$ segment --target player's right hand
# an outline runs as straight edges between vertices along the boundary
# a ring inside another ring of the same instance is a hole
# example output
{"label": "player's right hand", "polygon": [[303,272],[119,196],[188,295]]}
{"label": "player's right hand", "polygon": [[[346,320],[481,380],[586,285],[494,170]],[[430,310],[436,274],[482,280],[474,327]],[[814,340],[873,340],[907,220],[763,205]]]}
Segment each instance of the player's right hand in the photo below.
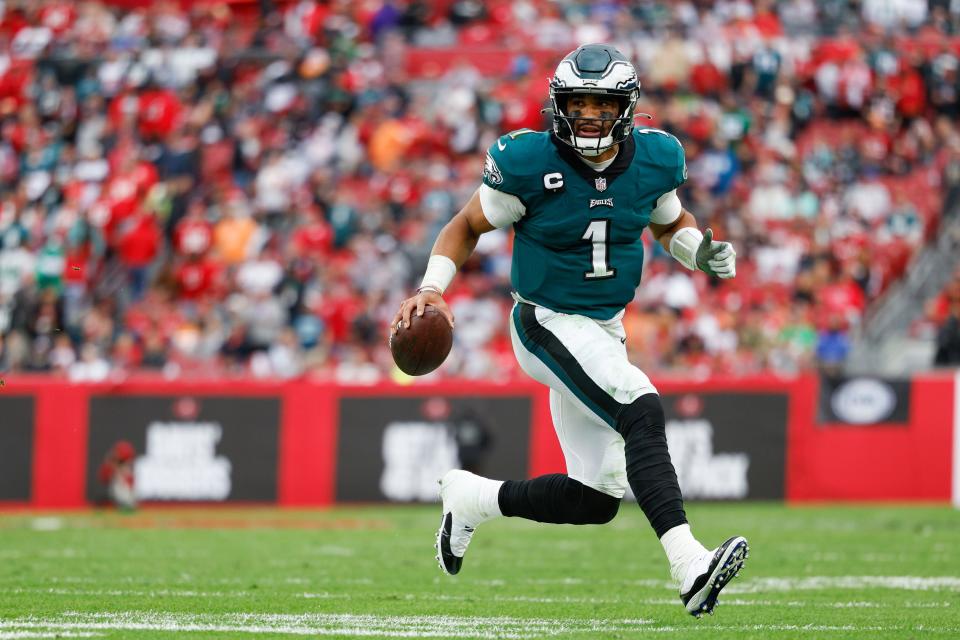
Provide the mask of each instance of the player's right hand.
{"label": "player's right hand", "polygon": [[443,297],[435,291],[428,289],[402,301],[399,309],[391,322],[391,334],[395,334],[402,328],[409,328],[411,315],[415,313],[418,316],[423,316],[424,308],[428,305],[434,306],[447,320],[452,328],[454,327],[454,317]]}

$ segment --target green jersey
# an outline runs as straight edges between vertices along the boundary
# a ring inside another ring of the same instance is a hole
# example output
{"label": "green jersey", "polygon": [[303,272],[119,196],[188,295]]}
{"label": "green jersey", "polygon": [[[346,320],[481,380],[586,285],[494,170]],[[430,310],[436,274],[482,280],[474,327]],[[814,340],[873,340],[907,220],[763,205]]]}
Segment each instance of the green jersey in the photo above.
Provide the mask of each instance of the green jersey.
{"label": "green jersey", "polygon": [[599,172],[585,163],[576,151],[550,133],[522,130],[502,136],[489,149],[482,182],[491,188],[517,197],[525,209],[513,225],[515,230],[511,275],[512,285],[519,297],[558,312],[583,315],[600,320],[611,319],[632,300],[641,278],[644,251],[641,236],[660,197],[681,185],[687,177],[683,148],[675,137],[658,129],[639,129],[622,142],[614,162]]}

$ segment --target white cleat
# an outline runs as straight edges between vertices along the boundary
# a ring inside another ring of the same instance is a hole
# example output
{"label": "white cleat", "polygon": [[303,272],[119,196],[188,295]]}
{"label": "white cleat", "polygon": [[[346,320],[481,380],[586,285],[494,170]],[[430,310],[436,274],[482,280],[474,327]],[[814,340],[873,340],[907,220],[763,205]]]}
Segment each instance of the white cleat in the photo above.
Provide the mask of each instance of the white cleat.
{"label": "white cleat", "polygon": [[749,547],[746,539],[741,536],[735,536],[728,539],[716,549],[705,553],[690,563],[686,576],[680,588],[680,597],[688,613],[699,618],[705,613],[712,615],[720,592],[740,571],[749,553]]}
{"label": "white cleat", "polygon": [[449,575],[455,575],[460,571],[464,555],[477,525],[490,517],[484,516],[478,504],[483,483],[491,481],[466,471],[454,469],[446,473],[440,481],[440,496],[443,504],[441,521],[436,540],[437,559],[442,570]]}

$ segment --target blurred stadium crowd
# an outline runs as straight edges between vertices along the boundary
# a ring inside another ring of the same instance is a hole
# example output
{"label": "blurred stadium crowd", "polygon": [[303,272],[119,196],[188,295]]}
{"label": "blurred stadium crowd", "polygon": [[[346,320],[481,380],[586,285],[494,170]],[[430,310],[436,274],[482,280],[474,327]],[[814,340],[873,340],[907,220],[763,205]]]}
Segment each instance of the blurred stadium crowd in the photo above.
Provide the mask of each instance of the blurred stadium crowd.
{"label": "blurred stadium crowd", "polygon": [[[503,132],[523,127],[543,129],[547,79],[560,56],[584,41],[611,41],[636,62],[645,93],[640,109],[685,143],[690,178],[680,197],[701,223],[735,244],[740,257],[737,280],[722,284],[684,270],[657,246],[650,246],[643,284],[625,317],[631,359],[652,375],[734,375],[839,367],[868,305],[904,272],[912,256],[935,235],[960,186],[960,4],[946,0],[645,2],[550,0],[345,0],[286,2],[149,2],[143,7],[60,0],[7,0],[0,4],[0,371],[50,371],[79,380],[100,380],[146,370],[170,377],[232,375],[290,378],[305,375],[363,384],[397,376],[386,343],[386,325],[401,300],[417,285],[436,233],[478,186],[485,149]],[[438,376],[507,380],[519,375],[507,335],[510,235],[500,231],[487,234],[447,295],[457,319],[456,347]],[[955,319],[960,304],[938,302],[929,309],[934,331]]]}

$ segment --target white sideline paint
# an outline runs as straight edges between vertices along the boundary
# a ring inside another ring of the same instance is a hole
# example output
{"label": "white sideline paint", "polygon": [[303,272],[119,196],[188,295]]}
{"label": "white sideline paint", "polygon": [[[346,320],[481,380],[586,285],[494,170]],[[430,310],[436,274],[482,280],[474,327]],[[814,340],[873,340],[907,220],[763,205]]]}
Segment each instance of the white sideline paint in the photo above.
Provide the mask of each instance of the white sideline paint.
{"label": "white sideline paint", "polygon": [[531,639],[564,635],[570,633],[614,633],[637,632],[652,623],[648,620],[565,620],[504,617],[410,616],[391,616],[336,614],[240,614],[206,615],[171,613],[130,612],[118,614],[94,614],[68,613],[52,618],[29,617],[16,619],[0,620],[0,633],[35,630],[54,631],[62,634],[64,630],[97,631],[101,630],[156,631],[176,633],[199,632],[325,636],[429,637]]}
{"label": "white sideline paint", "polygon": [[199,598],[246,598],[258,595],[256,591],[210,591],[212,592],[189,590],[163,589],[150,590],[110,589],[98,589],[42,588],[24,588],[18,587],[10,589],[0,589],[0,593],[22,594],[31,593],[50,595],[113,597],[147,597],[151,598],[164,597]]}
{"label": "white sideline paint", "polygon": [[[954,576],[806,576],[802,577],[784,576],[764,578],[739,578],[725,588],[724,593],[758,593],[769,591],[844,589],[883,588],[916,591],[951,591],[960,592],[960,577]],[[675,590],[675,585],[668,581],[651,579],[640,579],[636,580],[593,580],[592,584],[608,584],[626,587],[658,588]],[[522,581],[529,584],[576,585],[581,583],[578,579],[561,578],[548,580],[536,579]]]}
{"label": "white sideline paint", "polygon": [[[626,596],[622,598],[566,597],[541,597],[496,595],[487,599],[496,602],[530,602],[546,604],[620,604],[666,606],[676,605],[680,602],[679,598],[638,598]],[[809,608],[885,608],[891,605],[872,602],[858,601],[836,602],[823,602],[783,601],[735,598],[724,598],[722,602],[724,606],[749,606]],[[477,597],[440,594],[418,595],[408,594],[404,599],[411,600],[450,601],[475,601]],[[949,607],[950,603],[925,603],[924,606],[932,608]],[[311,594],[304,594],[305,597],[316,597]]]}
{"label": "white sideline paint", "polygon": [[[164,589],[147,590],[127,589],[74,589],[58,587],[36,588],[15,587],[4,589],[0,588],[0,593],[15,594],[33,594],[79,596],[112,597],[139,597],[156,598],[161,597],[184,598],[247,598],[256,597],[260,595],[256,590],[244,591],[240,590],[228,591],[207,591]],[[336,594],[325,592],[312,593],[305,592],[297,596],[307,599],[347,599],[352,597],[347,593]]]}
{"label": "white sideline paint", "polygon": [[46,632],[24,631],[15,631],[13,632],[0,632],[0,640],[41,639],[70,638],[80,638],[101,637],[105,634],[89,632],[58,632],[54,631]]}
{"label": "white sideline paint", "polygon": [[304,592],[298,596],[307,599],[348,599],[352,597],[350,594],[344,593],[335,594],[328,592]]}
{"label": "white sideline paint", "polygon": [[[56,588],[17,588],[0,589],[0,594],[31,594],[110,597],[144,597],[213,598],[236,597],[247,598],[259,596],[257,592],[251,591],[217,592],[202,592],[186,590],[92,590]],[[578,597],[574,596],[552,597],[495,595],[487,599],[496,602],[529,602],[541,604],[591,604],[612,605],[621,604],[663,606],[678,605],[679,598],[638,598],[626,596],[621,598]],[[751,606],[805,608],[887,608],[892,605],[866,601],[845,601],[823,602],[785,601],[737,598],[724,598],[723,606]],[[405,600],[450,601],[461,602],[475,600],[476,596],[463,596],[444,594],[405,594]],[[350,594],[325,592],[302,592],[291,596],[305,599],[328,600],[350,599]],[[950,602],[907,602],[900,605],[909,608],[948,608],[952,606]],[[750,588],[742,593],[763,592],[763,588]],[[773,590],[785,590],[779,586]],[[815,590],[811,586],[805,590]],[[737,591],[727,588],[732,593]]]}
{"label": "white sideline paint", "polygon": [[953,391],[954,403],[953,455],[952,476],[952,494],[953,504],[956,508],[960,508],[960,371],[958,371],[955,377],[954,392]]}
{"label": "white sideline paint", "polygon": [[308,549],[309,552],[318,555],[344,557],[351,557],[355,555],[355,550],[349,547],[338,546],[334,545],[323,545],[318,547]]}
{"label": "white sideline paint", "polygon": [[32,529],[36,531],[55,531],[61,529],[63,526],[63,520],[58,517],[37,517],[32,519],[30,524]]}
{"label": "white sideline paint", "polygon": [[[35,616],[16,619],[0,619],[0,638],[94,637],[98,631],[154,631],[180,635],[186,632],[204,632],[309,636],[425,637],[530,639],[589,633],[663,634],[692,630],[689,626],[657,625],[648,620],[567,620],[502,617],[412,616],[389,616],[334,614],[243,614],[205,615],[172,613],[129,612],[116,614],[66,613],[57,617],[44,618]],[[700,628],[706,631],[756,632],[833,633],[842,632],[860,634],[880,631],[925,632],[958,632],[958,627],[942,627],[898,625],[884,626],[833,625],[753,624],[733,625],[721,624]]]}
{"label": "white sideline paint", "polygon": [[[744,578],[732,583],[725,590],[725,594],[755,594],[759,593],[840,589],[859,590],[870,588],[896,589],[911,591],[935,591],[960,592],[960,577],[954,576],[807,576],[795,577]],[[0,593],[106,597],[235,598],[254,598],[260,595],[256,590],[227,590],[207,591],[188,589],[92,589],[64,587],[28,588],[22,587],[0,588]],[[585,604],[614,604],[627,602],[653,604],[679,603],[679,599],[667,598],[639,599],[627,596],[623,598],[603,598],[576,596],[514,596],[497,594],[490,597],[493,601],[555,604],[574,603]],[[598,583],[659,589],[674,591],[676,587],[669,582],[657,580],[608,581]],[[330,600],[350,598],[349,594],[326,591],[304,592],[289,595],[305,599]],[[879,606],[868,602],[854,601],[831,604],[813,604],[781,602],[768,602],[781,606],[811,606],[860,607]],[[430,594],[422,597],[431,600],[470,600],[467,596],[443,594]],[[724,604],[740,604],[744,606],[762,603],[756,600],[736,600],[725,597]],[[922,606],[941,607],[949,604],[927,604]],[[411,594],[407,599],[421,599]]]}
{"label": "white sideline paint", "polygon": [[[724,598],[721,602],[724,607],[737,606],[789,607],[796,608],[886,608],[891,605],[872,602],[857,601],[845,602],[828,602],[820,603],[797,601],[784,601],[732,598]],[[629,600],[638,604],[655,605],[675,605],[679,599],[657,598],[646,598]],[[941,606],[939,603],[934,606]]]}
{"label": "white sideline paint", "polygon": [[810,576],[801,578],[780,577],[762,578],[752,578],[732,583],[725,589],[725,593],[760,593],[774,591],[782,592],[800,590],[851,589],[877,588],[896,589],[915,591],[945,591],[960,592],[960,577],[952,576],[928,577],[906,576]]}

